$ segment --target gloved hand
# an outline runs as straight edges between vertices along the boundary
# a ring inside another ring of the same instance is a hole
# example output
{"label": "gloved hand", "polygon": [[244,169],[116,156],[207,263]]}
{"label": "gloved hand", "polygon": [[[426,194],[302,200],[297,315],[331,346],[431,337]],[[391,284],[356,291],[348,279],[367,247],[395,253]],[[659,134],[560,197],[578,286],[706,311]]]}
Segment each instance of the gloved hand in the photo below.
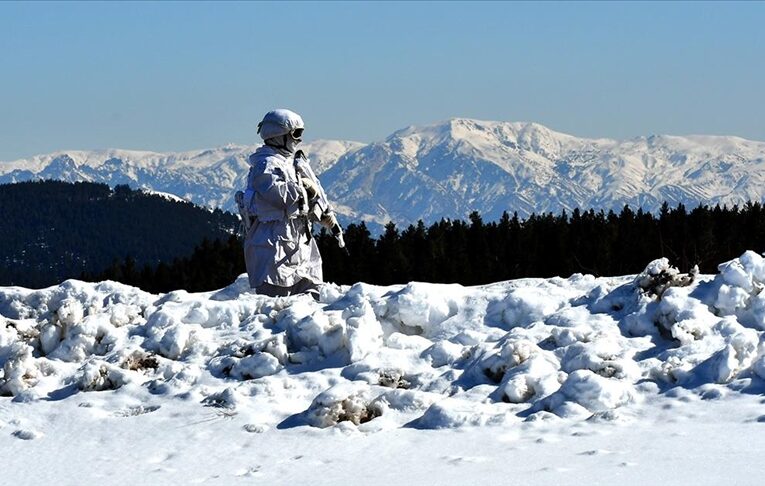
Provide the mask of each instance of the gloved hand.
{"label": "gloved hand", "polygon": [[331,230],[336,227],[339,227],[339,224],[334,213],[332,212],[328,212],[323,214],[320,220],[320,224],[324,227]]}
{"label": "gloved hand", "polygon": [[317,196],[318,192],[318,188],[315,182],[308,178],[304,177],[300,179],[302,184],[306,191],[309,200],[313,200]]}

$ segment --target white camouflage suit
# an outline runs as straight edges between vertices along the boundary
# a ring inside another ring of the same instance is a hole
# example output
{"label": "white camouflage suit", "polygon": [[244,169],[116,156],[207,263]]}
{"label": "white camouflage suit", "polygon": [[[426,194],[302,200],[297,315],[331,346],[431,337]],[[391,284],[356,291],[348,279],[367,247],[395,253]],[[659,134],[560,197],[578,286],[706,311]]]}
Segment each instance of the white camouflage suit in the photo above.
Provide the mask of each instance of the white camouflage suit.
{"label": "white camouflage suit", "polygon": [[294,150],[299,140],[286,143],[282,146],[273,146],[275,138],[271,136],[275,129],[266,123],[270,116],[279,123],[302,128],[302,119],[296,114],[287,110],[276,110],[268,113],[259,130],[267,144],[260,147],[249,158],[250,167],[244,201],[249,201],[248,210],[253,219],[253,223],[246,235],[244,246],[245,259],[250,285],[259,293],[270,295],[288,295],[314,289],[323,281],[321,256],[315,241],[311,236],[310,224],[301,209],[306,194],[298,179],[294,165]]}

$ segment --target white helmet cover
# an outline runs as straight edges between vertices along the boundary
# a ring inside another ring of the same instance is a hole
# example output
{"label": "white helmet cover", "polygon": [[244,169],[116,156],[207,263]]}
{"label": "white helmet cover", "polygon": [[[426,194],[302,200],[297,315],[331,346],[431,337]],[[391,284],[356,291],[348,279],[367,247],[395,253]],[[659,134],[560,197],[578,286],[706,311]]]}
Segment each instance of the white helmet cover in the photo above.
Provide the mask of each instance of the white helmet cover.
{"label": "white helmet cover", "polygon": [[277,109],[267,113],[258,125],[258,132],[263,140],[288,134],[294,130],[304,128],[304,124],[302,118],[295,112],[285,109]]}

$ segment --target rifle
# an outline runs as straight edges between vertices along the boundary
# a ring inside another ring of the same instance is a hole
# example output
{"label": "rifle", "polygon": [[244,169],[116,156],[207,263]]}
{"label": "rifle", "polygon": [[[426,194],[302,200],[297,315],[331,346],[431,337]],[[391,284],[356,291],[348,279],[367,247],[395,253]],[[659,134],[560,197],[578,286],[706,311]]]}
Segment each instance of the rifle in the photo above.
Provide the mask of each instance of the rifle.
{"label": "rifle", "polygon": [[252,190],[245,191],[247,192],[239,191],[235,192],[235,200],[239,214],[241,219],[239,231],[243,239],[246,238],[248,232],[253,223],[254,218],[250,215],[248,206],[252,196]]}
{"label": "rifle", "polygon": [[294,159],[294,166],[298,181],[302,185],[301,179],[305,177],[313,181],[317,188],[317,193],[315,198],[310,201],[304,200],[302,210],[304,210],[307,216],[307,223],[310,227],[309,221],[319,222],[328,217],[333,217],[335,223],[329,230],[333,236],[337,240],[339,248],[345,248],[345,242],[342,228],[337,221],[334,210],[330,203],[324,190],[309,163],[302,150],[298,150],[295,154]]}

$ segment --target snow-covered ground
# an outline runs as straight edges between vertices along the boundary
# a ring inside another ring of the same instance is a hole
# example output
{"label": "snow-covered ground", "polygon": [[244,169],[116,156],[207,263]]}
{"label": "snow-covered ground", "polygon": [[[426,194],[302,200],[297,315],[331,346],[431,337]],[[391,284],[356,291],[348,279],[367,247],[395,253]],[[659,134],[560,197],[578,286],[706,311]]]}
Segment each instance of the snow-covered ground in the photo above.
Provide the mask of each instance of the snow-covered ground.
{"label": "snow-covered ground", "polygon": [[638,276],[599,278],[583,275],[564,278],[518,280],[477,287],[415,283],[394,287],[324,285],[319,303],[306,296],[273,299],[249,293],[244,276],[221,291],[193,294],[180,291],[158,296],[110,281],[94,284],[72,281],[46,289],[0,288],[0,446],[3,484],[192,484],[196,483],[357,484],[464,484],[468,483],[613,484],[761,484],[761,454],[765,447],[765,259],[752,251],[720,266],[720,273],[692,278],[676,274],[663,259],[653,262]]}

